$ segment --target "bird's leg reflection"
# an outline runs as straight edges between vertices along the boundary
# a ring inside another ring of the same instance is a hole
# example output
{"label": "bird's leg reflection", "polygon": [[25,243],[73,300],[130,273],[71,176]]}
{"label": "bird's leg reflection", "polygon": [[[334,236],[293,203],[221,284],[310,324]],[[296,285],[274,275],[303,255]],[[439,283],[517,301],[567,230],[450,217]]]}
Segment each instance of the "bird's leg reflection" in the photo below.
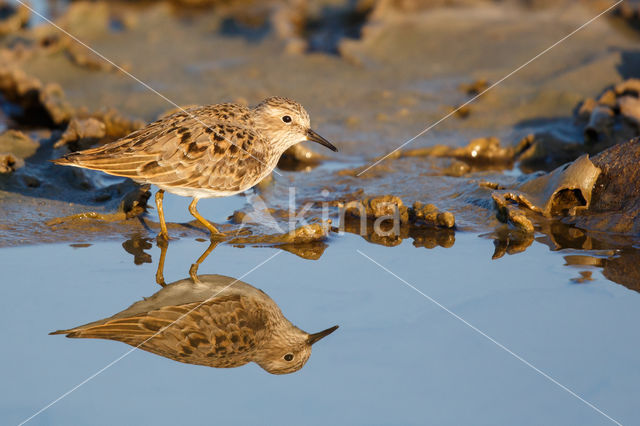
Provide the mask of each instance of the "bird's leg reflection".
{"label": "bird's leg reflection", "polygon": [[157,243],[161,250],[160,257],[156,274],[156,283],[163,287],[166,285],[163,273],[164,266],[168,244],[167,240],[162,239],[158,239]]}
{"label": "bird's leg reflection", "polygon": [[197,276],[199,266],[209,255],[215,248],[219,243],[218,241],[211,241],[209,246],[202,255],[198,258],[194,264],[192,264],[189,270],[189,274],[194,283],[200,282]]}

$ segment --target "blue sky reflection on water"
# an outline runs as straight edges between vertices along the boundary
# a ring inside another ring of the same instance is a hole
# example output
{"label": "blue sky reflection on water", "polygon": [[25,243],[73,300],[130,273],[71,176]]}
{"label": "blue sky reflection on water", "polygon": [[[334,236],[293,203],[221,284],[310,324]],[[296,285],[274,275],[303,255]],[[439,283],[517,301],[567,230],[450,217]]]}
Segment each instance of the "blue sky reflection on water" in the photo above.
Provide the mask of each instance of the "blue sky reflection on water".
{"label": "blue sky reflection on water", "polygon": [[[315,332],[339,323],[340,329],[316,345],[307,366],[295,374],[274,377],[253,364],[233,369],[219,369],[183,364],[137,350],[33,420],[30,424],[299,424],[497,424],[612,424],[606,419],[357,253],[361,250],[622,423],[632,423],[638,416],[637,324],[640,317],[638,294],[605,279],[598,269],[593,269],[594,281],[584,284],[572,283],[579,270],[565,266],[563,256],[536,242],[524,253],[492,261],[493,242],[473,234],[457,233],[453,248],[417,249],[408,242],[393,248],[367,244],[357,236],[334,237],[320,261],[305,260],[285,251],[242,280],[264,291],[279,305],[287,319],[308,332]],[[136,266],[119,243],[98,243],[84,249],[65,245],[47,245],[1,249],[4,268],[4,284],[0,311],[5,350],[0,353],[0,368],[4,383],[0,405],[0,423],[16,424],[130,349],[119,342],[84,339],[72,340],[46,333],[107,317],[160,290],[154,280],[159,248],[148,249],[154,263]],[[201,266],[199,273],[239,277],[278,251],[272,248],[239,248],[220,245]],[[167,283],[188,277],[188,267],[208,244],[185,239],[170,242],[165,269]]]}

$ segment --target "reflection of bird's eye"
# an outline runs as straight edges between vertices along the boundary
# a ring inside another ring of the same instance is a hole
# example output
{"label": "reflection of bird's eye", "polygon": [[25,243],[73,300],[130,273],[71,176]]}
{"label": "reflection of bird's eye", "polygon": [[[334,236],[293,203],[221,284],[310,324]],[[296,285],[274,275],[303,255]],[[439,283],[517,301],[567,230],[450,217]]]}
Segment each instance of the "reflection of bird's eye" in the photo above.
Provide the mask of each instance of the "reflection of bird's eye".
{"label": "reflection of bird's eye", "polygon": [[292,120],[290,116],[286,115],[282,117],[283,122],[288,123],[290,123]]}
{"label": "reflection of bird's eye", "polygon": [[284,356],[284,359],[287,361],[292,361],[294,357],[294,355],[290,353]]}

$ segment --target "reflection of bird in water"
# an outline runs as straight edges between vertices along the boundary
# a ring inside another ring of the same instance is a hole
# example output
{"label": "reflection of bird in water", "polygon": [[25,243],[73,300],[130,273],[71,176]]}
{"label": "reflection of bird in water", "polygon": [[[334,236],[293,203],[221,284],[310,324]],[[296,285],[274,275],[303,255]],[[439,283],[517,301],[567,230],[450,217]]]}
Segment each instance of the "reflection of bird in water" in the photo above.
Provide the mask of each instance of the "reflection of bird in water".
{"label": "reflection of bird in water", "polygon": [[155,195],[161,227],[161,237],[168,239],[162,204],[164,190],[194,199],[189,207],[190,213],[211,232],[212,237],[219,235],[218,229],[201,216],[196,208],[199,199],[228,196],[243,192],[259,183],[274,169],[282,154],[289,148],[302,141],[314,141],[336,151],[334,146],[311,129],[309,115],[300,104],[292,100],[279,97],[269,97],[252,109],[236,104],[220,104],[184,110],[159,120],[115,142],[99,147],[69,154],[53,162],[57,164],[99,170],[113,175],[128,177],[139,183],[157,185],[161,190]]}
{"label": "reflection of bird in water", "polygon": [[271,374],[283,374],[295,372],[304,366],[311,353],[311,345],[333,332],[338,326],[313,334],[309,334],[296,327],[286,319],[274,301],[259,289],[230,277],[218,275],[199,275],[196,280],[185,279],[167,285],[154,295],[136,303],[127,309],[111,317],[67,330],[56,331],[50,334],[65,334],[69,337],[86,338],[100,338],[120,341],[139,348],[180,362],[224,368],[241,366],[253,361]]}

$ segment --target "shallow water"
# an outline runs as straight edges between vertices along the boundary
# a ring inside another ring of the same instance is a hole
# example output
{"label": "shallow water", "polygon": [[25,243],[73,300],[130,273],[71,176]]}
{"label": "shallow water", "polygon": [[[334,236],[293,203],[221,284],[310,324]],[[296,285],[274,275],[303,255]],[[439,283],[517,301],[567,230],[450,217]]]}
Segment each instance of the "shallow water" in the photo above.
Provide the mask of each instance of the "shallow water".
{"label": "shallow water", "polygon": [[[597,269],[593,269],[593,281],[577,285],[570,280],[579,275],[577,268],[565,266],[563,255],[535,242],[525,255],[511,255],[492,262],[493,243],[472,233],[458,233],[453,248],[419,249],[406,242],[394,248],[365,244],[356,235],[335,236],[319,261],[310,261],[270,248],[237,248],[220,245],[200,267],[200,274],[215,273],[239,278],[276,253],[275,257],[242,279],[266,292],[294,324],[310,332],[338,324],[341,328],[317,344],[307,365],[296,374],[273,377],[254,364],[232,369],[217,369],[183,364],[138,350],[117,361],[130,347],[117,342],[46,335],[55,329],[71,327],[111,315],[159,289],[154,279],[159,253],[157,246],[147,250],[154,262],[135,266],[119,242],[97,243],[85,248],[51,245],[2,249],[4,292],[0,305],[2,334],[11,345],[0,354],[0,368],[5,384],[0,412],[3,424],[16,424],[114,361],[113,365],[32,420],[31,424],[206,424],[289,423],[322,424],[333,422],[356,424],[605,424],[610,421],[357,252],[366,254],[424,293],[620,422],[632,424],[640,412],[635,402],[640,374],[636,366],[639,294],[605,279]],[[186,278],[189,266],[208,244],[184,238],[169,244],[165,270],[167,283]]]}

